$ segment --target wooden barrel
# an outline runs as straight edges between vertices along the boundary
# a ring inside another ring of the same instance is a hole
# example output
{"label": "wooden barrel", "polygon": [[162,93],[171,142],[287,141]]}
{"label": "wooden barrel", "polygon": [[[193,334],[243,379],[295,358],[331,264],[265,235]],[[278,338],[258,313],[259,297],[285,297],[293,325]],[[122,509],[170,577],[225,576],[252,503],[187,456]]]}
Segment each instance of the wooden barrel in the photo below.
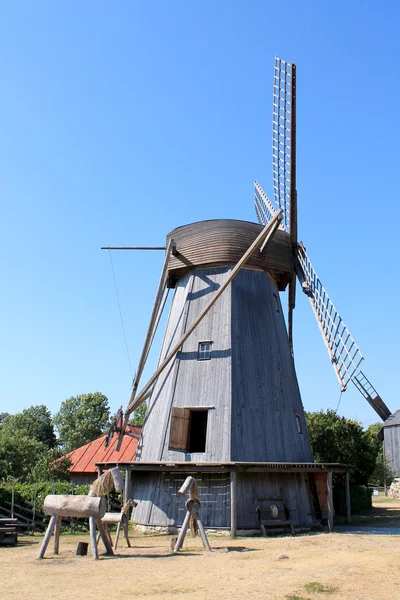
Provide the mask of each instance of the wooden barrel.
{"label": "wooden barrel", "polygon": [[49,495],[45,497],[44,506],[44,513],[47,515],[55,515],[69,517],[83,518],[91,516],[102,518],[106,511],[106,499],[103,497],[94,497],[83,495]]}

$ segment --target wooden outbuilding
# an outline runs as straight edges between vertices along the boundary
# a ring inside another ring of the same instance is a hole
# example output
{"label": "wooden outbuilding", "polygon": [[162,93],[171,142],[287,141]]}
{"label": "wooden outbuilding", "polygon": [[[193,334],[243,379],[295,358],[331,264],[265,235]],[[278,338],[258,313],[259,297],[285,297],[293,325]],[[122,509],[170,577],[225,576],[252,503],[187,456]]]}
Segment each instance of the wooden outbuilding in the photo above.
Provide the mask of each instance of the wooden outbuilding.
{"label": "wooden outbuilding", "polygon": [[395,477],[400,477],[400,409],[398,409],[384,422],[378,436],[381,441],[383,441],[384,455],[389,467],[393,470]]}

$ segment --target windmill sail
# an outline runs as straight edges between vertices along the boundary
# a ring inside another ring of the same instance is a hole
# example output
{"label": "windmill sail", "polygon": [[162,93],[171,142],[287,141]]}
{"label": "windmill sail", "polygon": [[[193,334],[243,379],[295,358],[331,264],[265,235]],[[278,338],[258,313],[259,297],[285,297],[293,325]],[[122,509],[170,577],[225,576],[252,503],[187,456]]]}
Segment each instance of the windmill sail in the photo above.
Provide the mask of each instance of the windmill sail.
{"label": "windmill sail", "polygon": [[291,208],[291,183],[294,156],[293,141],[294,141],[293,100],[294,65],[275,57],[274,68],[273,99],[272,130],[272,162],[274,193],[276,203],[283,211],[283,223],[286,231],[290,232]]}
{"label": "windmill sail", "polygon": [[[263,190],[256,180],[254,183],[255,188],[254,192],[255,194],[254,199],[255,209],[257,216],[258,221],[261,225],[265,226],[271,221],[278,211]],[[285,229],[282,222],[279,226],[280,229]]]}
{"label": "windmill sail", "polygon": [[356,373],[352,379],[353,383],[379,416],[384,421],[390,417],[391,412],[381,398],[376,390],[361,370]]}
{"label": "windmill sail", "polygon": [[297,248],[296,271],[304,292],[308,296],[329,354],[342,391],[344,391],[355,373],[363,358],[360,350],[329,297],[307,255],[304,245],[300,243]]}

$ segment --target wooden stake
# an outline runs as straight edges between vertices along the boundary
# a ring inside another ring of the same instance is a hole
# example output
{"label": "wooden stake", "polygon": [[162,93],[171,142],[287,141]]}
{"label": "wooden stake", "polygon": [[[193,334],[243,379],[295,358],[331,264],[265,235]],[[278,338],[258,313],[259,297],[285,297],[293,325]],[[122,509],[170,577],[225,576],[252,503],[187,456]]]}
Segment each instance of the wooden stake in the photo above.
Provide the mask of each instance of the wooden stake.
{"label": "wooden stake", "polygon": [[56,523],[57,517],[56,515],[52,515],[49,522],[44,539],[43,540],[38,556],[39,559],[42,559],[44,555],[48,545],[54,529]]}
{"label": "wooden stake", "polygon": [[211,548],[208,541],[203,525],[199,518],[197,518],[197,522],[202,540],[203,544],[207,551],[211,552]]}
{"label": "wooden stake", "polygon": [[98,553],[98,549],[96,537],[96,525],[95,518],[92,514],[89,517],[89,523],[90,535],[92,550],[93,559],[97,560],[99,557]]}
{"label": "wooden stake", "polygon": [[114,553],[111,540],[109,535],[104,526],[100,518],[96,518],[96,523],[99,533],[99,538],[100,536],[106,549],[107,554],[111,555],[115,554]]}
{"label": "wooden stake", "polygon": [[55,521],[54,538],[54,554],[59,554],[59,540],[60,534],[61,520],[61,516],[57,516],[56,523]]}
{"label": "wooden stake", "polygon": [[187,511],[184,520],[182,527],[179,533],[177,541],[175,545],[174,552],[178,552],[181,548],[183,544],[187,531],[189,525],[190,515],[189,511]]}

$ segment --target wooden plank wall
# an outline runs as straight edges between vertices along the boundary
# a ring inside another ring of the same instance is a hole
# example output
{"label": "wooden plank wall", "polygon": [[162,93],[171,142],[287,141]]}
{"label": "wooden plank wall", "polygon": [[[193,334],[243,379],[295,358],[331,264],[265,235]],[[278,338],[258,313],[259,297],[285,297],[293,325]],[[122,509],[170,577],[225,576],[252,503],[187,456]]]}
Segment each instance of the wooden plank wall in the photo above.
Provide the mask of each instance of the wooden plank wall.
{"label": "wooden plank wall", "polygon": [[[230,309],[230,290],[228,288],[183,346],[172,366],[167,368],[158,380],[150,400],[142,435],[138,450],[137,460],[150,461],[178,461],[185,460],[213,462],[226,462],[230,460],[231,348]],[[165,336],[161,356],[165,356],[168,350],[179,338],[190,325],[228,275],[231,266],[210,269],[196,269],[179,281],[176,289]],[[208,412],[206,451],[202,453],[187,453],[169,448],[171,407],[211,407]],[[199,341],[213,341],[211,360],[203,361],[196,360]]]}
{"label": "wooden plank wall", "polygon": [[[291,517],[295,526],[310,526],[314,519],[312,503],[308,488],[307,474],[299,473],[237,473],[237,528],[259,528],[255,505],[255,499],[260,497],[283,496],[291,512]],[[181,526],[185,515],[185,502],[187,498],[176,494],[188,474],[168,473],[135,472],[133,484],[133,495],[138,504],[132,513],[132,520],[142,525],[159,526]],[[212,474],[191,473],[198,480],[201,503],[201,518],[205,527],[230,528],[230,473]]]}
{"label": "wooden plank wall", "polygon": [[[185,503],[188,498],[177,493],[188,474],[170,473],[150,473],[136,472],[133,478],[133,495],[138,504],[132,513],[132,520],[140,524],[155,526],[181,526],[186,512]],[[205,474],[191,473],[198,480],[201,503],[201,509],[200,516],[202,521],[206,526],[221,527],[229,527],[230,521],[230,478],[228,473],[216,474]]]}
{"label": "wooden plank wall", "polygon": [[389,467],[394,471],[396,477],[400,477],[400,425],[394,426],[386,426],[384,429],[384,451],[385,457],[388,462]]}
{"label": "wooden plank wall", "polygon": [[[232,416],[231,461],[309,462],[313,460],[297,379],[289,347],[285,321],[276,286],[265,272],[243,269],[232,283]],[[299,416],[302,434],[297,429],[296,415]]]}

